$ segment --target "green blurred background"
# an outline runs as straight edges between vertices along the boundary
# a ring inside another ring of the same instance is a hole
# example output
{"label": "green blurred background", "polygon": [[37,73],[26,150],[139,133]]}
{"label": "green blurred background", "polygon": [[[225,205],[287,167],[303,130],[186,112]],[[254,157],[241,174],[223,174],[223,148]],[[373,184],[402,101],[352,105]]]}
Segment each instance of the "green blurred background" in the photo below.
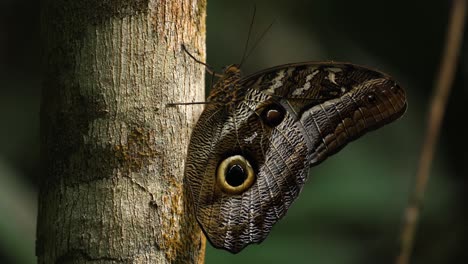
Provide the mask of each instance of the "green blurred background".
{"label": "green blurred background", "polygon": [[[393,263],[398,247],[398,239],[403,211],[412,184],[425,127],[425,115],[442,49],[451,1],[428,1],[316,0],[310,1],[288,0],[274,1],[256,0],[257,13],[252,37],[254,41],[274,20],[274,25],[249,58],[243,69],[246,74],[279,64],[312,60],[346,61],[365,65],[382,70],[395,77],[408,92],[409,106],[407,113],[402,119],[355,142],[319,166],[311,169],[308,183],[286,216],[275,226],[267,239],[260,245],[253,245],[236,255],[208,246],[205,263]],[[34,253],[37,189],[39,179],[39,114],[41,82],[39,30],[39,2],[34,0],[0,0],[0,115],[2,127],[0,131],[0,263],[35,263]],[[450,98],[434,163],[421,222],[417,236],[414,263],[465,263],[468,257],[468,186],[467,122],[465,104],[468,98],[468,56],[466,40],[463,46],[453,92]],[[246,0],[228,1],[210,0],[208,4],[207,31],[207,62],[218,70],[225,65],[240,62],[255,2]]]}

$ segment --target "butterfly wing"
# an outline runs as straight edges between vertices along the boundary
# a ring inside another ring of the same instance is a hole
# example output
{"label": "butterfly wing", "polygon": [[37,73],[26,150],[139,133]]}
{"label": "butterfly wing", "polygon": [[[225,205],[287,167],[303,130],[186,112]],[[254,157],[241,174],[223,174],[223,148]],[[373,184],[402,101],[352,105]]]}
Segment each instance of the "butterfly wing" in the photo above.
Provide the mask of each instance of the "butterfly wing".
{"label": "butterfly wing", "polygon": [[240,80],[236,92],[243,96],[228,104],[208,104],[193,131],[186,163],[185,179],[191,191],[197,218],[204,232],[213,246],[237,253],[247,245],[263,241],[275,223],[283,216],[299,193],[306,179],[309,167],[320,162],[340,149],[350,141],[369,131],[392,121],[402,115],[406,107],[405,92],[387,75],[351,64],[333,63],[305,63],[286,65],[266,70]]}

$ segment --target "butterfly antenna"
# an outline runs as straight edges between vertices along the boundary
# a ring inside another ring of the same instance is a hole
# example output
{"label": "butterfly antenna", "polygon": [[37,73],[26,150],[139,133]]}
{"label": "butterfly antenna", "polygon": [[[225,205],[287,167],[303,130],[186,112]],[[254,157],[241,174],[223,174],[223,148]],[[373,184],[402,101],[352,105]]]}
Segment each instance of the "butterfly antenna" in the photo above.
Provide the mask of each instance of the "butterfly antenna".
{"label": "butterfly antenna", "polygon": [[172,107],[182,105],[202,105],[213,104],[217,104],[214,102],[181,102],[177,103],[169,103],[165,105],[168,107]]}
{"label": "butterfly antenna", "polygon": [[205,66],[206,67],[206,71],[210,74],[217,77],[221,77],[222,75],[215,72],[212,68],[212,67],[205,63],[201,61],[196,58],[189,52],[184,44],[181,45],[184,51],[196,62]]}
{"label": "butterfly antenna", "polygon": [[245,45],[244,50],[241,61],[239,64],[239,69],[243,63],[246,59],[247,52],[249,44],[250,38],[254,23],[256,14],[256,5],[254,5],[253,13],[250,24],[248,32],[247,39]]}
{"label": "butterfly antenna", "polygon": [[271,28],[275,22],[274,20],[264,31],[261,35],[256,41],[250,50],[247,54],[246,59],[250,56],[255,49],[264,37],[266,34]]}

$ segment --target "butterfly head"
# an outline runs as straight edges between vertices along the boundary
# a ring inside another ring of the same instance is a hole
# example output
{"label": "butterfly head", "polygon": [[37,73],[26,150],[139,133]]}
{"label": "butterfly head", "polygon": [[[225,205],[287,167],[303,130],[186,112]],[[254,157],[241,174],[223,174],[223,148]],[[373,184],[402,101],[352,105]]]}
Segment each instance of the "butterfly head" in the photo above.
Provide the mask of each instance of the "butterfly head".
{"label": "butterfly head", "polygon": [[223,75],[228,76],[240,76],[241,72],[240,67],[238,64],[230,64],[232,65],[228,65],[223,68]]}
{"label": "butterfly head", "polygon": [[243,99],[243,95],[240,88],[238,83],[241,78],[241,71],[238,64],[233,64],[227,66],[223,68],[223,73],[217,83],[213,87],[207,100],[212,101],[218,102],[230,106],[236,102]]}

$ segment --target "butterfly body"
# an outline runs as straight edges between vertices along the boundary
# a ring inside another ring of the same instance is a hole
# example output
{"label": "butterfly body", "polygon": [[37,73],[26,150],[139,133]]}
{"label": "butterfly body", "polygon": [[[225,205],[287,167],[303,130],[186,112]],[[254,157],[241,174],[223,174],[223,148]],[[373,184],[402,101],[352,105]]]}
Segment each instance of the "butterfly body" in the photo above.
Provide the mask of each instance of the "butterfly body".
{"label": "butterfly body", "polygon": [[400,117],[406,109],[406,94],[390,76],[373,70],[347,63],[313,63],[309,62],[279,66],[242,78],[239,68],[235,65],[227,67],[223,75],[213,87],[208,98],[208,102],[193,131],[188,151],[185,173],[185,178],[190,189],[197,219],[207,237],[214,246],[237,253],[247,245],[263,241],[275,223],[284,215],[301,190],[307,178],[309,168],[321,162],[342,148],[349,142],[369,131],[382,126]]}
{"label": "butterfly body", "polygon": [[241,72],[237,65],[228,65],[225,69],[221,79],[216,82],[211,91],[207,99],[208,102],[213,102],[232,105],[238,103],[238,101],[243,99],[244,94],[245,90],[240,85],[241,76]]}

